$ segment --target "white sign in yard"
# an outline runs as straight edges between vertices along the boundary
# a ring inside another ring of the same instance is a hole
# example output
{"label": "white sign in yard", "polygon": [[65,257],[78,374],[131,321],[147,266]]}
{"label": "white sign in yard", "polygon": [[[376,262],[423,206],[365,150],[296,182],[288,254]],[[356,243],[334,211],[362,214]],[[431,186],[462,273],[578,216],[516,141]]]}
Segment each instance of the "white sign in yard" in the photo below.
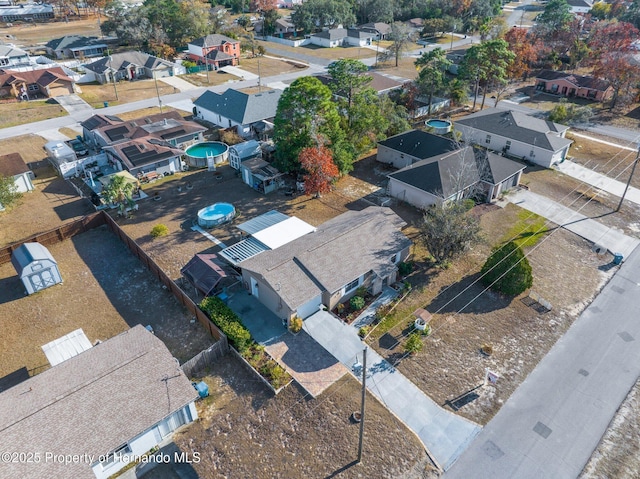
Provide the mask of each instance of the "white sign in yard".
{"label": "white sign in yard", "polygon": [[484,383],[485,385],[490,384],[496,384],[499,378],[498,374],[486,368],[485,371],[485,378]]}

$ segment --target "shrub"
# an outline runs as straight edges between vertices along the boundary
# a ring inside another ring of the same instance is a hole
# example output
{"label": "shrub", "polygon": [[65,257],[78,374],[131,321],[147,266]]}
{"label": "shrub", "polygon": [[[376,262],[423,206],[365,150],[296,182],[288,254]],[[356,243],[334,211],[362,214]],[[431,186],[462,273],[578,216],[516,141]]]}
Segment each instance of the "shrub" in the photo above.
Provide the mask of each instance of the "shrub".
{"label": "shrub", "polygon": [[156,238],[168,235],[169,231],[168,227],[166,225],[162,224],[157,224],[152,228],[151,233],[150,233],[153,238]]}
{"label": "shrub", "polygon": [[493,353],[493,346],[490,344],[486,344],[486,343],[482,345],[480,349],[482,354],[486,355],[487,356],[491,356]]}
{"label": "shrub", "polygon": [[357,296],[366,297],[366,296],[368,292],[366,287],[365,286],[361,286],[357,288],[356,291],[355,295]]}
{"label": "shrub", "polygon": [[489,257],[481,269],[482,278],[482,282],[490,287],[494,290],[505,294],[514,296],[519,294],[532,286],[533,280],[531,267],[521,248],[513,242],[509,242],[500,247],[494,249],[493,253]]}
{"label": "shrub", "polygon": [[291,332],[295,333],[299,332],[302,328],[303,324],[303,320],[298,316],[296,316],[290,320],[289,328]]}
{"label": "shrub", "polygon": [[398,271],[401,276],[405,276],[409,274],[413,269],[414,265],[413,262],[400,262],[398,266]]}
{"label": "shrub", "polygon": [[209,317],[214,324],[220,328],[234,347],[242,354],[253,342],[250,332],[245,328],[240,319],[220,298],[214,297],[207,297],[200,303],[200,307]]}
{"label": "shrub", "polygon": [[365,304],[365,301],[363,297],[359,296],[355,296],[350,299],[350,306],[353,311],[357,311],[363,308]]}
{"label": "shrub", "polygon": [[425,336],[429,336],[431,334],[432,330],[432,329],[431,325],[427,324],[424,330],[421,331],[421,335]]}
{"label": "shrub", "polygon": [[412,354],[418,352],[422,349],[423,345],[421,338],[421,334],[416,332],[410,334],[406,342],[405,341],[404,349],[406,353]]}
{"label": "shrub", "polygon": [[243,139],[237,134],[235,130],[226,130],[228,131],[224,131],[221,135],[221,141],[225,143],[230,146],[243,142]]}
{"label": "shrub", "polygon": [[566,99],[561,99],[560,103],[551,110],[548,115],[548,119],[553,122],[574,124],[577,123],[582,123],[586,122],[593,117],[593,109],[589,106],[578,106],[571,104],[567,104]]}
{"label": "shrub", "polygon": [[364,326],[360,328],[358,333],[361,338],[365,338],[369,332],[370,331],[370,327],[368,326]]}

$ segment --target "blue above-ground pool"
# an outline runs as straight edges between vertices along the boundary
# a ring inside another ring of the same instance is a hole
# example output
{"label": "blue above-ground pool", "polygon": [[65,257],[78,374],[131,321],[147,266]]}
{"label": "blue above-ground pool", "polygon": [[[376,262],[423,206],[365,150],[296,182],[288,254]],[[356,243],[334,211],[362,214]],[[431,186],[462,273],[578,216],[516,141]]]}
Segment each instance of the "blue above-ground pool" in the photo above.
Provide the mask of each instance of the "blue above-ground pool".
{"label": "blue above-ground pool", "polygon": [[198,211],[198,224],[202,227],[210,228],[230,221],[235,217],[235,209],[233,205],[229,203],[216,203],[206,207]]}
{"label": "blue above-ground pool", "polygon": [[189,146],[185,151],[185,161],[190,167],[203,168],[207,167],[207,160],[209,157],[213,159],[214,164],[222,163],[226,161],[228,156],[228,145],[224,143],[215,141],[208,142],[202,142]]}
{"label": "blue above-ground pool", "polygon": [[445,134],[450,132],[452,128],[452,122],[448,120],[430,119],[426,121],[425,120],[425,124],[428,128],[432,129],[433,133],[438,134]]}

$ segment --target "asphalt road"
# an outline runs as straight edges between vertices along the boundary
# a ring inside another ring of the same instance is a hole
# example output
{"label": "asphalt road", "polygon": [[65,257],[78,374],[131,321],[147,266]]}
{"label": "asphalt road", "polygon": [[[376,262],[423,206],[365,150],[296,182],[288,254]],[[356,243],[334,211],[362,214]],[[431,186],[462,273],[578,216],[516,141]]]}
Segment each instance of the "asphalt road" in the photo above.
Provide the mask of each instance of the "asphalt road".
{"label": "asphalt road", "polygon": [[602,291],[515,392],[448,472],[444,475],[444,479],[513,479],[537,479],[541,478],[576,479],[594,451],[617,410],[640,375],[640,304],[636,299],[640,293],[640,250],[636,249]]}

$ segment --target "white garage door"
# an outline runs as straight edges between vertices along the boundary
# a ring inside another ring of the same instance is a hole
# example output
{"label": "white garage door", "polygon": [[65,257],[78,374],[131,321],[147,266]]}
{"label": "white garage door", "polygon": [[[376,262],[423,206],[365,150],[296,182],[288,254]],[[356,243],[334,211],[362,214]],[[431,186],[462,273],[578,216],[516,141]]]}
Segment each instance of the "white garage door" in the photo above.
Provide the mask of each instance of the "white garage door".
{"label": "white garage door", "polygon": [[315,313],[320,309],[321,301],[321,295],[319,295],[298,308],[297,313],[300,318],[304,319],[311,315]]}

